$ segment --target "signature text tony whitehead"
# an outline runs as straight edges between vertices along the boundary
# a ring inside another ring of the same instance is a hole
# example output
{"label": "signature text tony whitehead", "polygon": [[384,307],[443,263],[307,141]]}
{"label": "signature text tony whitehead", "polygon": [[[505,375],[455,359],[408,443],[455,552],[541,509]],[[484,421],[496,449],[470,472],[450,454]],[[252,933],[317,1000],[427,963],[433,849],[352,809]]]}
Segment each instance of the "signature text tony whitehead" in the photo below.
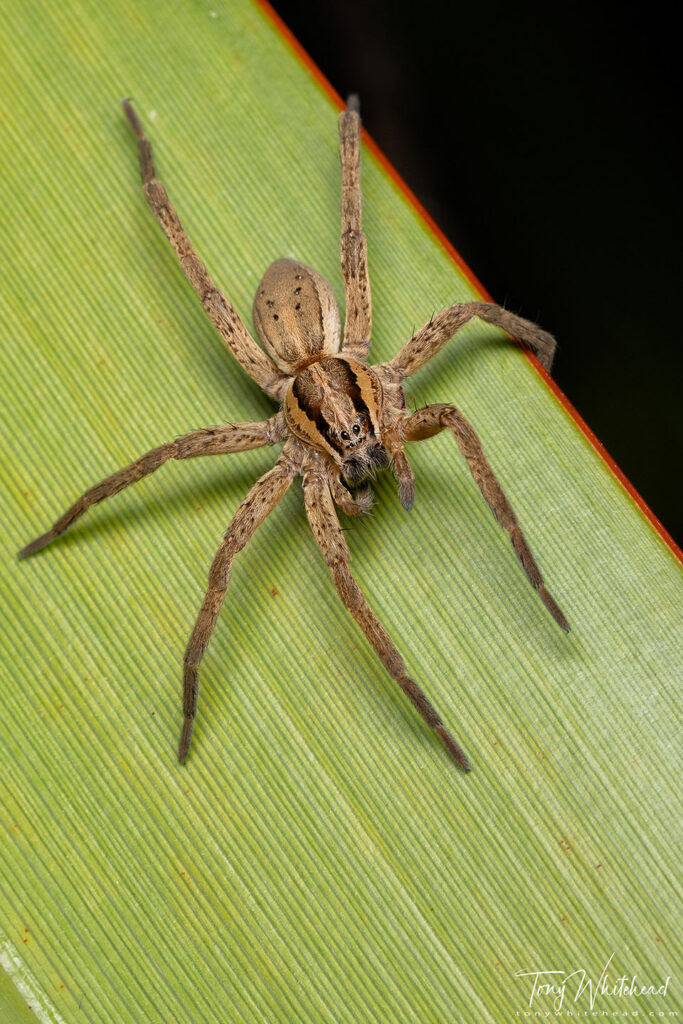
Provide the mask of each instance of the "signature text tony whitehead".
{"label": "signature text tony whitehead", "polygon": [[659,986],[641,984],[635,976],[622,975],[612,980],[608,978],[608,970],[615,955],[614,951],[605,964],[597,980],[590,977],[586,970],[580,968],[569,973],[561,970],[520,970],[515,973],[515,977],[530,979],[530,992],[528,1006],[532,1007],[536,998],[540,996],[552,997],[554,1011],[560,1011],[572,998],[576,1004],[582,996],[589,1001],[590,1010],[594,1010],[597,996],[616,998],[630,997],[665,997],[670,983],[670,975]]}

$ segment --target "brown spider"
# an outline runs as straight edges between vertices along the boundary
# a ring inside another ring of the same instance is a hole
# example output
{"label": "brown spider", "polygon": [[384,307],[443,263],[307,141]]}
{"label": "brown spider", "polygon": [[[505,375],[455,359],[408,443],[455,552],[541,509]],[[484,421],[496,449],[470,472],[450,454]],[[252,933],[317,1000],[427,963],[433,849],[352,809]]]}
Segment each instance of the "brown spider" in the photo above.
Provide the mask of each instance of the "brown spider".
{"label": "brown spider", "polygon": [[341,265],[347,303],[342,341],[339,309],[331,285],[316,271],[291,259],[278,259],[265,271],[253,304],[253,321],[264,348],[251,337],[230,302],[216,286],[192,247],[156,174],[151,146],[128,99],[122,103],[138,141],[145,195],[210,319],[243,369],[282,408],[268,421],[230,424],[195,431],[154,449],[85,492],[48,531],[21,550],[20,559],[32,555],[62,533],[90,507],[158,469],[167,460],[231,453],[285,442],[275,466],[256,482],[238,508],[211,566],[206,594],[184,656],[184,719],[177,756],[183,763],[189,751],[198,698],[198,668],[212,633],[229,584],[233,559],[284,495],[297,475],[302,475],[306,514],[342,601],[358,623],[383,664],[463,769],[469,770],[468,760],[423,692],[409,676],[393,642],[368,605],[349,568],[349,551],[334,505],[348,515],[362,515],[371,509],[372,495],[367,479],[391,462],[403,507],[410,510],[414,499],[413,475],[404,451],[405,442],[422,440],[449,428],[485,499],[507,533],[529,580],[558,624],[567,631],[568,623],[546,587],[512,509],[484,455],[476,433],[455,405],[434,404],[408,414],[401,382],[429,361],[473,316],[502,328],[533,350],[546,368],[550,368],[555,346],[554,338],[534,325],[489,302],[460,302],[439,312],[412,336],[389,363],[367,366],[371,329],[371,307],[366,240],[361,228],[360,121],[357,97],[351,97],[339,120],[342,179],[341,220]]}

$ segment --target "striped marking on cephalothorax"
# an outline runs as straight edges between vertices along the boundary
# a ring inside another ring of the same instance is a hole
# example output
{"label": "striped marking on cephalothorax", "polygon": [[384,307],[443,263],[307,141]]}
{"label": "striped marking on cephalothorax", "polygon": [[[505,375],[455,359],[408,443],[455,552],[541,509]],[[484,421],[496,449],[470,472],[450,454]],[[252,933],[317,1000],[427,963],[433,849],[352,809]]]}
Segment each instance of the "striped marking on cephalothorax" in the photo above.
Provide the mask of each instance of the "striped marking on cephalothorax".
{"label": "striped marking on cephalothorax", "polygon": [[[355,360],[340,356],[320,360],[306,367],[293,381],[287,393],[284,409],[289,427],[296,436],[316,449],[331,456],[340,465],[358,443],[353,440],[352,427],[355,422],[364,422],[362,443],[376,443],[380,436],[380,421],[383,397],[381,382],[366,365]],[[345,428],[352,439],[345,444],[339,435]]]}

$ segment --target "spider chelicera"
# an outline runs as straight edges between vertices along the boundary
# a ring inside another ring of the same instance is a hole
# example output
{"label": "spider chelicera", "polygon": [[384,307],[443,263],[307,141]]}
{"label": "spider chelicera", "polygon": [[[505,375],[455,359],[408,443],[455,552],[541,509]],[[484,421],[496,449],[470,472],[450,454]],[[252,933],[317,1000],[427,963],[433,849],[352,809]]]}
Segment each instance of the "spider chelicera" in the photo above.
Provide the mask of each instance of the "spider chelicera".
{"label": "spider chelicera", "polygon": [[509,533],[513,547],[531,583],[556,622],[567,631],[568,623],[547,589],[513,511],[483,453],[476,433],[460,411],[451,404],[436,404],[408,413],[401,383],[427,363],[458,330],[475,316],[506,331],[532,350],[548,369],[556,346],[553,338],[535,325],[489,302],[456,303],[435,315],[408,340],[389,363],[367,365],[371,331],[371,308],[366,239],[361,229],[360,122],[357,99],[353,96],[339,118],[342,183],[341,216],[341,262],[346,304],[343,335],[338,304],[331,286],[318,272],[292,259],[279,259],[268,268],[259,285],[253,306],[253,323],[264,347],[259,347],[196,254],[155,171],[151,145],[129,100],[122,105],[138,141],[144,193],[211,321],[243,369],[281,408],[270,420],[224,425],[197,430],[156,448],[86,491],[47,532],[21,550],[21,559],[35,553],[71,526],[87,509],[158,469],[166,460],[232,453],[274,444],[284,444],[276,464],[254,484],[238,508],[211,565],[206,594],[184,655],[183,723],[177,756],[184,762],[189,751],[198,698],[198,668],[214,628],[230,581],[233,560],[299,475],[303,478],[305,507],[310,526],[342,600],[385,667],[463,769],[469,770],[468,760],[419,686],[408,676],[401,655],[369,606],[349,568],[349,550],[334,505],[350,516],[368,513],[373,501],[368,479],[378,470],[390,464],[397,479],[400,500],[405,509],[413,507],[413,475],[403,445],[450,430],[474,478],[500,525]]}

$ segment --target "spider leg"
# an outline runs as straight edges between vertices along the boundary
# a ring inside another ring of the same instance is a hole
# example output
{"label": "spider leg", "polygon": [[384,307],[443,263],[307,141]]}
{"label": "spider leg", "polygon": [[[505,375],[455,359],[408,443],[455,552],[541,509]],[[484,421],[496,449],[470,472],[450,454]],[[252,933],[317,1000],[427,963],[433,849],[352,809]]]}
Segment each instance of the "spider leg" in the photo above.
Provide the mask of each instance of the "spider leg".
{"label": "spider leg", "polygon": [[179,761],[184,762],[188,755],[197,707],[198,693],[198,668],[212,634],[230,581],[232,565],[235,554],[244,548],[259,526],[287,492],[300,467],[284,452],[275,466],[255,483],[239,506],[214,558],[209,573],[207,590],[184,655],[183,722],[178,752]]}
{"label": "spider leg", "polygon": [[347,108],[339,117],[340,152],[342,175],[341,221],[341,268],[344,281],[346,302],[343,350],[344,355],[363,361],[367,359],[370,344],[371,328],[371,299],[366,239],[361,227],[362,195],[360,185],[360,121],[358,96],[351,96],[348,101]]}
{"label": "spider leg", "polygon": [[268,421],[230,424],[202,429],[185,435],[172,442],[156,447],[138,459],[87,490],[78,499],[52,526],[48,531],[24,547],[18,554],[19,559],[31,556],[64,532],[92,506],[115,494],[153,472],[170,459],[183,459],[207,455],[226,454],[261,447],[284,439],[285,429],[283,415],[279,413]]}
{"label": "spider leg", "polygon": [[326,476],[315,466],[304,471],[304,495],[306,511],[314,537],[330,570],[340,598],[353,616],[386,669],[408,697],[426,722],[436,731],[455,760],[465,770],[469,770],[469,763],[464,753],[444,726],[439,715],[417,684],[408,676],[402,659],[386,631],[368,605],[363,594],[349,569],[350,554],[335,511]]}
{"label": "spider leg", "polygon": [[407,441],[417,441],[433,436],[446,428],[450,429],[469,468],[485,499],[499,524],[509,533],[513,548],[532,586],[537,590],[542,601],[557,623],[567,632],[570,628],[565,616],[544,585],[543,578],[520,527],[514,512],[483,452],[479,438],[470,424],[459,410],[452,405],[436,404],[422,409],[407,417],[403,424],[404,436]]}
{"label": "spider leg", "polygon": [[531,322],[517,316],[495,304],[486,302],[469,302],[455,304],[436,314],[412,336],[391,361],[385,365],[403,378],[411,375],[428,362],[458,330],[475,317],[503,329],[533,351],[546,370],[550,369],[556,345],[553,337]]}
{"label": "spider leg", "polygon": [[157,179],[151,144],[145,135],[141,123],[128,99],[123,101],[124,111],[138,140],[143,185],[146,197],[151,208],[178,257],[182,270],[199,297],[205,311],[229,349],[245,371],[267,394],[279,401],[284,397],[284,385],[290,380],[282,373],[251,336],[234,308],[222,291],[216,287],[206,268],[195,252],[178,218],[162,183]]}

